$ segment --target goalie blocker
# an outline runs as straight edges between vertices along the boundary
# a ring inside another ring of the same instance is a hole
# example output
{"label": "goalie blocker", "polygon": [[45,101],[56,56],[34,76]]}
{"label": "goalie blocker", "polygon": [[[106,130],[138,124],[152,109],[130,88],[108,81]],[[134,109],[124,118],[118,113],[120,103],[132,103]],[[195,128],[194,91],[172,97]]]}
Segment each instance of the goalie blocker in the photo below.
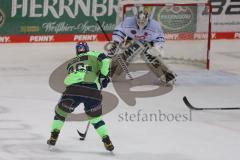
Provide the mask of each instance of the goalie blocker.
{"label": "goalie blocker", "polygon": [[[153,45],[151,43],[143,42],[132,40],[126,40],[125,43],[118,44],[117,42],[113,42],[112,44],[112,48],[110,50],[110,56],[112,56],[111,71],[111,77],[115,78],[119,76],[123,71],[123,70],[117,59],[118,56],[121,56],[122,58],[126,63],[126,65],[129,65],[138,54],[145,61],[147,65],[150,69],[158,78],[158,83],[167,83],[174,82],[175,80],[176,74],[168,68],[166,64],[163,61],[161,57],[161,53],[154,53],[160,51],[158,50],[153,49]],[[115,54],[114,51],[118,51]]]}

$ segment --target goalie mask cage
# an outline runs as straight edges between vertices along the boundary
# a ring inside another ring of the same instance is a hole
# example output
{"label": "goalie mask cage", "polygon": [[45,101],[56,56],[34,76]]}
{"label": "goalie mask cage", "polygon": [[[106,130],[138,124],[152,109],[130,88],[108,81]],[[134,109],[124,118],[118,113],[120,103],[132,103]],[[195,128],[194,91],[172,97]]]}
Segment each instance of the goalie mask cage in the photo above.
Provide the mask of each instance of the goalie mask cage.
{"label": "goalie mask cage", "polygon": [[118,5],[118,12],[117,25],[125,18],[129,16],[134,16],[136,13],[136,5],[142,5],[149,13],[151,18],[157,20],[160,24],[164,32],[166,40],[163,51],[165,52],[163,58],[173,63],[188,64],[197,65],[209,69],[210,67],[210,60],[211,28],[211,18],[212,8],[210,3],[205,1],[193,0],[183,0],[179,1],[175,0],[169,1],[149,0],[130,0],[126,1],[120,1]]}

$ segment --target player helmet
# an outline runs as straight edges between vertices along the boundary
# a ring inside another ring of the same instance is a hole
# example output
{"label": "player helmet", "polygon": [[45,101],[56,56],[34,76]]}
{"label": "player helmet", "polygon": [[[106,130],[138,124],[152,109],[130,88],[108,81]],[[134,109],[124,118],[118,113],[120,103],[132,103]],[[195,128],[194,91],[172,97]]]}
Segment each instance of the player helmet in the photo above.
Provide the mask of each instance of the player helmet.
{"label": "player helmet", "polygon": [[87,43],[85,42],[77,42],[76,47],[76,54],[78,55],[82,53],[85,53],[89,51],[89,47]]}
{"label": "player helmet", "polygon": [[136,17],[137,23],[140,29],[143,29],[147,24],[149,20],[149,15],[147,11],[143,9],[145,8],[142,6],[138,6],[137,9],[137,13]]}

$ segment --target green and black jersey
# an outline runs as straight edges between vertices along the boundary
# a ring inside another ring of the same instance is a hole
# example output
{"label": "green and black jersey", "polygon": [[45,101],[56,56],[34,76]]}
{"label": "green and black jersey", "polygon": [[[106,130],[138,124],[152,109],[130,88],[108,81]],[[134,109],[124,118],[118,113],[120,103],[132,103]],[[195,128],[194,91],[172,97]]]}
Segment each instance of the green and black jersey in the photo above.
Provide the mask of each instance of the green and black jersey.
{"label": "green and black jersey", "polygon": [[107,76],[109,74],[110,62],[110,58],[107,57],[104,53],[93,51],[89,51],[89,52],[80,54],[76,57],[72,59],[69,63],[67,67],[68,74],[64,81],[64,84],[68,86],[70,86],[70,85],[82,82],[83,83],[96,83],[99,87],[99,75],[101,74],[105,76]]}

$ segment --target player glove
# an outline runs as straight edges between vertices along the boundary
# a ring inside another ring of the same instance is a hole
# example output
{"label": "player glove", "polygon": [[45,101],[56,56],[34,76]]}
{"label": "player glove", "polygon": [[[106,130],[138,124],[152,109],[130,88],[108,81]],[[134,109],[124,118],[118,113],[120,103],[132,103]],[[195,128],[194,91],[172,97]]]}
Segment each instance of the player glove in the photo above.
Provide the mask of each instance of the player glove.
{"label": "player glove", "polygon": [[106,88],[108,84],[110,81],[110,80],[109,76],[105,76],[101,74],[100,74],[99,78],[100,84],[103,88]]}

